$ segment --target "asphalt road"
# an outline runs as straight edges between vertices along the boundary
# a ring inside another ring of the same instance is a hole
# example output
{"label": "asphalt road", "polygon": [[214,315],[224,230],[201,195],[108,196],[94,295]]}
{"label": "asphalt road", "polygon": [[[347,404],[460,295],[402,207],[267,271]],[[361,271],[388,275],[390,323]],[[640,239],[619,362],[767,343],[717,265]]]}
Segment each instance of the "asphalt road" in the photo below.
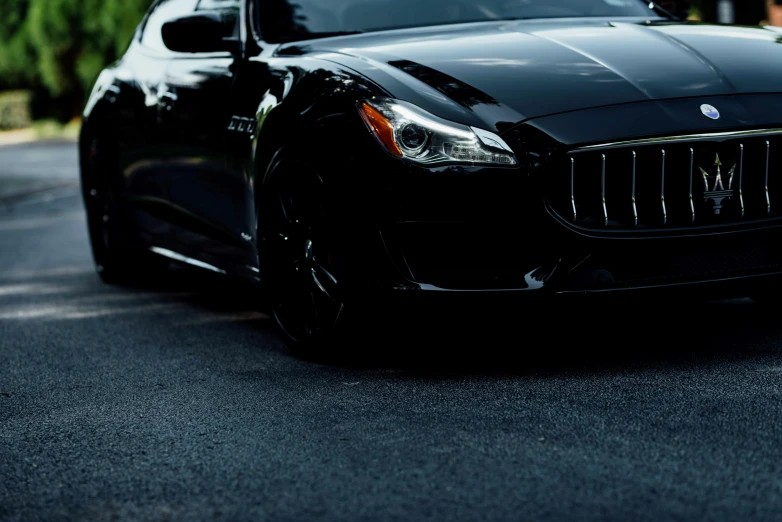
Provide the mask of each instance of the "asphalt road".
{"label": "asphalt road", "polygon": [[[165,283],[143,288],[105,287],[93,273],[77,188],[73,186],[0,200],[0,520],[465,520],[584,520],[653,521],[782,520],[782,324],[777,313],[744,300],[715,303],[639,303],[633,307],[555,310],[546,318],[521,308],[492,321],[471,311],[419,322],[415,332],[398,322],[390,327],[397,335],[365,341],[366,356],[352,362],[309,363],[290,356],[254,293],[182,270],[174,270]],[[73,148],[56,145],[34,148],[31,171],[51,171],[53,180],[71,182]],[[25,146],[0,150],[0,186],[10,157],[16,177],[24,172]]]}
{"label": "asphalt road", "polygon": [[0,146],[0,200],[6,200],[15,196],[58,187],[71,184],[78,178],[78,157],[76,148],[71,142],[63,141],[49,141],[13,146]]}

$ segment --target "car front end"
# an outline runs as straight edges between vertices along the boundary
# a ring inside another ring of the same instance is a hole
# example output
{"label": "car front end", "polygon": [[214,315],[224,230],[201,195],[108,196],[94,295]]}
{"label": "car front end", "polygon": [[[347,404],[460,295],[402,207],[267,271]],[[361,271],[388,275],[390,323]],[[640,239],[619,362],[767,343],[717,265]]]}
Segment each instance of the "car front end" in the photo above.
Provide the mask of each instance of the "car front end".
{"label": "car front end", "polygon": [[665,100],[591,109],[533,119],[496,136],[513,152],[513,165],[444,165],[432,167],[386,157],[385,177],[389,182],[379,233],[398,278],[389,285],[397,289],[449,294],[506,293],[534,295],[627,293],[633,290],[698,293],[716,297],[751,295],[775,285],[782,274],[782,252],[779,246],[782,222],[782,194],[782,141],[780,95],[771,94]]}

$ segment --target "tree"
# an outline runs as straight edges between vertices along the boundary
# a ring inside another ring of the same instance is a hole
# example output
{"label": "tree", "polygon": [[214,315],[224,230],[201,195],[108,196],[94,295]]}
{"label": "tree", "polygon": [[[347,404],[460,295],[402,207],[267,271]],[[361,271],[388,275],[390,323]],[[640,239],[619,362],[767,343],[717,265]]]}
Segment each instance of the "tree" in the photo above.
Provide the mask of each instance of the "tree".
{"label": "tree", "polygon": [[37,70],[35,63],[35,54],[30,40],[28,19],[29,5],[29,0],[0,0],[0,89],[28,86],[34,82]]}
{"label": "tree", "polygon": [[28,16],[30,33],[37,57],[38,70],[41,80],[53,96],[67,95],[74,100],[74,110],[80,109],[85,96],[100,70],[118,57],[130,41],[135,27],[148,6],[150,0],[29,0],[30,4]]}
{"label": "tree", "polygon": [[68,112],[72,115],[79,114],[86,95],[100,70],[121,56],[131,39],[135,28],[153,0],[0,0],[0,89],[26,88],[42,92],[44,98],[64,100],[69,105]]}

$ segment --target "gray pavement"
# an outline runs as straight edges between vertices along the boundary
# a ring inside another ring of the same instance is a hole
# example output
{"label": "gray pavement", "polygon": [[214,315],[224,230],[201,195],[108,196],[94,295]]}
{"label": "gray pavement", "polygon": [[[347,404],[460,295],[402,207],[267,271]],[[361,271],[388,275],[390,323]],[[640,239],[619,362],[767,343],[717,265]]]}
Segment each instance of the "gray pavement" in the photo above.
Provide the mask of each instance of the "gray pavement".
{"label": "gray pavement", "polygon": [[[318,364],[295,359],[285,349],[258,295],[187,270],[174,270],[163,284],[131,288],[105,286],[93,275],[78,190],[68,187],[0,203],[0,520],[467,520],[651,520],[782,520],[782,326],[777,314],[744,300],[705,304],[645,303],[629,309],[561,310],[544,319],[521,309],[490,320],[471,313],[420,321],[412,332],[402,323],[391,327],[398,335],[366,341],[364,357]],[[42,147],[36,168],[60,173],[63,149]],[[0,155],[21,162],[12,150],[4,148]]]}
{"label": "gray pavement", "polygon": [[0,201],[32,192],[70,184],[78,183],[78,158],[77,149],[73,142],[65,141],[48,141],[27,143],[18,145],[0,145]]}

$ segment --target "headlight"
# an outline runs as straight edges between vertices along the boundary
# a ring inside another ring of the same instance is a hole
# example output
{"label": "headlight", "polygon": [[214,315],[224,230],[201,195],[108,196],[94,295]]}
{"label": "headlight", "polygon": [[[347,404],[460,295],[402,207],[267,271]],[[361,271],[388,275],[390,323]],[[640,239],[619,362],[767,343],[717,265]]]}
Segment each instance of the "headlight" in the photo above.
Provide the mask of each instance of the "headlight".
{"label": "headlight", "polygon": [[506,143],[497,135],[487,131],[451,122],[428,113],[412,104],[403,101],[390,99],[373,99],[359,102],[359,112],[372,133],[390,154],[427,166],[433,166],[447,164],[463,164],[513,166],[517,165],[516,157]]}

